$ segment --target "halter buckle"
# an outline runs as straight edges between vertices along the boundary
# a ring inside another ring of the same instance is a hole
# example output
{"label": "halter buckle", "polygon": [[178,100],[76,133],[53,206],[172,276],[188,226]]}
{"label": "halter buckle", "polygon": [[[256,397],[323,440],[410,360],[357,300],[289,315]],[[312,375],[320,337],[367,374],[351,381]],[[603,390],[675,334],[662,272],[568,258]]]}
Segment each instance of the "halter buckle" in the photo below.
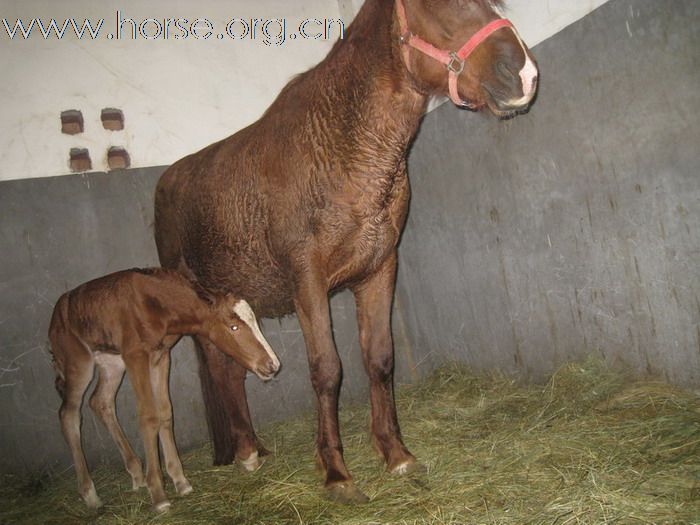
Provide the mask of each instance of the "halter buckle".
{"label": "halter buckle", "polygon": [[459,76],[463,71],[465,66],[465,61],[458,56],[456,52],[452,51],[449,54],[450,62],[446,64],[446,68],[451,72]]}

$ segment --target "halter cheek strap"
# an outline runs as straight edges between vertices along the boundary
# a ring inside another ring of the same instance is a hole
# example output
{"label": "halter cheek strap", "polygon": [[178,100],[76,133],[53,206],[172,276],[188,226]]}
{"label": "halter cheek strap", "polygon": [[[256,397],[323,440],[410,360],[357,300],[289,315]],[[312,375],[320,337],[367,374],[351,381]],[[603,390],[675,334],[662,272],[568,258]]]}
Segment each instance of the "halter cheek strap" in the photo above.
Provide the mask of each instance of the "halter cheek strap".
{"label": "halter cheek strap", "polygon": [[477,47],[493,33],[498,30],[507,27],[512,29],[519,38],[512,23],[508,20],[503,18],[494,20],[475,33],[457,52],[440,49],[436,47],[410,32],[403,0],[396,0],[396,8],[400,31],[400,41],[406,67],[409,69],[410,47],[415,49],[445,65],[448,71],[449,96],[455,105],[473,108],[474,106],[463,100],[458,94],[458,78],[464,69],[466,60]]}

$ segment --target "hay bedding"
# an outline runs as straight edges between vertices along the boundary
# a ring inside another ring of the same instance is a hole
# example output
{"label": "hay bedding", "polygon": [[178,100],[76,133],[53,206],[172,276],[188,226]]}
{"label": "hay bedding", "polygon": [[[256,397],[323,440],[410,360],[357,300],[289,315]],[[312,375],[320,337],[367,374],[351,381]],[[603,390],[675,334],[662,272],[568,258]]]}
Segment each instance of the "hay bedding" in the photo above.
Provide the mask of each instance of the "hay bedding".
{"label": "hay bedding", "polygon": [[397,400],[405,441],[427,468],[427,473],[407,480],[387,475],[371,449],[367,433],[368,409],[364,406],[342,410],[341,419],[347,460],[360,488],[372,498],[368,505],[347,507],[323,500],[313,463],[314,415],[262,429],[261,436],[274,453],[258,473],[243,475],[235,466],[211,467],[211,450],[207,446],[183,455],[184,466],[196,492],[180,499],[165,480],[174,505],[169,513],[159,517],[152,512],[146,491],[131,493],[129,476],[120,468],[103,466],[93,469],[95,483],[106,506],[99,514],[89,512],[78,498],[72,470],[58,479],[30,482],[4,477],[0,523],[53,524],[89,523],[108,524],[156,523],[179,524],[505,524],[653,523],[684,524],[700,523],[700,397],[657,382],[632,382],[594,361],[562,368],[545,385],[523,387],[508,378],[475,376],[460,366],[445,367],[418,385],[401,388]]}

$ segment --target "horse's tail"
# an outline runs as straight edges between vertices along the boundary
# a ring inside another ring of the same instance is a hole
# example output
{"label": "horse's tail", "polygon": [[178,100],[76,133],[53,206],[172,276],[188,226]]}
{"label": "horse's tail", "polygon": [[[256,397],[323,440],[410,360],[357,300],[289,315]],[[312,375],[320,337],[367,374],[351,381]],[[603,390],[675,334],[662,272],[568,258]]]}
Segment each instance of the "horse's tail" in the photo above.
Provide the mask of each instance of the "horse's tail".
{"label": "horse's tail", "polygon": [[[195,337],[195,344],[199,365],[199,374],[210,436],[213,444],[214,457],[213,461],[214,465],[225,465],[233,463],[235,456],[235,446],[231,431],[231,422],[225,405],[226,401],[223,397],[212,376],[206,354],[201,342]],[[225,366],[225,363],[217,363],[216,366]]]}

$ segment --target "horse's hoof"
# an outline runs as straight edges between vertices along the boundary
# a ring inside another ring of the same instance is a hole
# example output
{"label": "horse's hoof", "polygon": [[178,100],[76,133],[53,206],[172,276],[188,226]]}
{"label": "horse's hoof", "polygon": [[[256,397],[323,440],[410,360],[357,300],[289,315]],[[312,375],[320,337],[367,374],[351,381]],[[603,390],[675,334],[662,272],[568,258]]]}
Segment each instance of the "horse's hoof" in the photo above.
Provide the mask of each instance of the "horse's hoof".
{"label": "horse's hoof", "polygon": [[422,463],[418,463],[415,459],[412,459],[402,462],[390,469],[390,473],[394,475],[401,476],[414,475],[412,474],[421,475],[427,473],[427,469]]}
{"label": "horse's hoof", "polygon": [[171,506],[171,502],[167,500],[158,503],[154,505],[154,510],[159,513],[163,513],[169,511]]}
{"label": "horse's hoof", "polygon": [[179,496],[184,496],[193,492],[193,488],[190,483],[186,480],[182,481],[180,481],[175,483],[176,490]]}
{"label": "horse's hoof", "polygon": [[260,457],[259,453],[255,450],[246,460],[240,459],[238,460],[242,469],[246,472],[254,472],[258,470],[262,465],[264,463],[264,459]]}
{"label": "horse's hoof", "polygon": [[332,501],[343,504],[361,504],[369,502],[369,498],[363,493],[351,482],[345,482],[343,483],[337,483],[326,487],[327,497]]}

